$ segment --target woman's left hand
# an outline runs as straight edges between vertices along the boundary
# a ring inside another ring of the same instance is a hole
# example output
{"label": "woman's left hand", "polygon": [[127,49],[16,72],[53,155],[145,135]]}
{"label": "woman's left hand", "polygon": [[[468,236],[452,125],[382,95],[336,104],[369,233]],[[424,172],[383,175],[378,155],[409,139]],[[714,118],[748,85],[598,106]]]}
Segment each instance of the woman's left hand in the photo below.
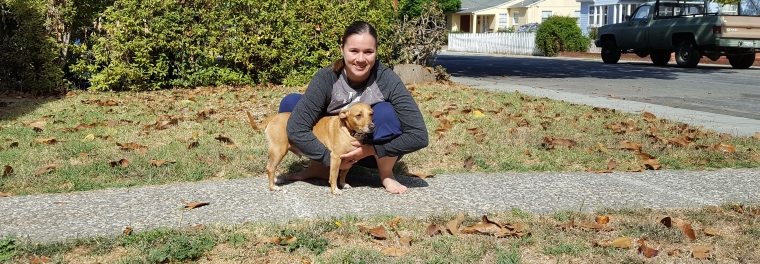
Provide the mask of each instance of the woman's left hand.
{"label": "woman's left hand", "polygon": [[376,154],[372,145],[361,144],[359,141],[352,141],[352,145],[357,148],[349,152],[340,156],[342,160],[341,165],[341,169],[346,169],[350,168],[353,164],[366,157],[371,156]]}

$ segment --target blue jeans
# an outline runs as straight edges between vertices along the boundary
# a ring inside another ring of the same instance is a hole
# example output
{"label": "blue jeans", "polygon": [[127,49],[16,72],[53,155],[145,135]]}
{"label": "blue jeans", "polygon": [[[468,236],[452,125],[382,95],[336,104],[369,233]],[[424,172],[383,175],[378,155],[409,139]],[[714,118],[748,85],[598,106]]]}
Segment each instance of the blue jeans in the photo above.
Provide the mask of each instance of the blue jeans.
{"label": "blue jeans", "polygon": [[[388,102],[380,102],[372,105],[373,113],[373,122],[375,126],[373,133],[368,137],[371,139],[371,143],[384,143],[402,134],[400,122],[392,105]],[[278,112],[292,112],[295,106],[302,96],[302,94],[294,93],[285,96],[281,101],[279,107]],[[370,168],[377,168],[377,166],[375,158],[370,156],[358,161],[357,165]]]}

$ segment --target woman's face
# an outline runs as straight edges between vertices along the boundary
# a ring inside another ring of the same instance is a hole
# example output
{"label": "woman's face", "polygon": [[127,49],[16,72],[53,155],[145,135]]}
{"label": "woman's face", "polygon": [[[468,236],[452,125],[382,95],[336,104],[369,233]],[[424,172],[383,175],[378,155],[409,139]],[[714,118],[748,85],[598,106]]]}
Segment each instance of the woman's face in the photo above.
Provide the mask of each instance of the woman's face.
{"label": "woman's face", "polygon": [[376,58],[376,40],[372,35],[367,32],[350,35],[346,40],[341,50],[342,52],[345,64],[345,71],[350,82],[355,83],[361,83],[367,80],[370,74],[370,70],[374,66]]}

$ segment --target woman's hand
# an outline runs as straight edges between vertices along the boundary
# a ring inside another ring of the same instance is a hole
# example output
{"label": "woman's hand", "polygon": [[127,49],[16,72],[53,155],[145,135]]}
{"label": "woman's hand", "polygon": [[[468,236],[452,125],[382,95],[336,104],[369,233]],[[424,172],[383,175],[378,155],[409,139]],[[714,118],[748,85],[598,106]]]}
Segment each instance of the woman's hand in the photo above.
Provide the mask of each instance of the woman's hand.
{"label": "woman's hand", "polygon": [[340,167],[341,170],[346,170],[350,168],[357,162],[365,157],[370,156],[376,155],[373,145],[364,145],[357,141],[353,141],[351,144],[357,148],[349,152],[340,156],[342,160]]}

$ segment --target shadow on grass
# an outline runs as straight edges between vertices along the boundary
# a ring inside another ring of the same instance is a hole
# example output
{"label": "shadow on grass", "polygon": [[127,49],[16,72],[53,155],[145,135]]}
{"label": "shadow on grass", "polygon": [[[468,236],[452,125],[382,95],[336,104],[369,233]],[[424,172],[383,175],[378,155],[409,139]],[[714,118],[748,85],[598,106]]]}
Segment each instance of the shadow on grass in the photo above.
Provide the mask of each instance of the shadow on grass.
{"label": "shadow on grass", "polygon": [[[28,113],[35,111],[40,106],[49,102],[62,99],[63,95],[57,95],[43,94],[39,95],[9,91],[0,91],[0,120],[7,121],[11,121]],[[50,113],[51,115],[56,113]]]}
{"label": "shadow on grass", "polygon": [[[368,187],[383,188],[383,186],[379,179],[377,169],[355,166],[350,169],[345,182],[353,187]],[[428,187],[429,185],[425,180],[414,176],[409,176],[409,171],[405,161],[398,161],[394,167],[394,175],[399,182],[409,188],[417,188]],[[295,182],[293,181],[284,180],[284,176],[301,171],[308,165],[308,159],[301,162],[294,162],[289,164],[287,170],[283,173],[277,176],[277,186],[284,186]],[[318,186],[328,186],[327,180],[321,179],[312,179],[303,181]]]}

